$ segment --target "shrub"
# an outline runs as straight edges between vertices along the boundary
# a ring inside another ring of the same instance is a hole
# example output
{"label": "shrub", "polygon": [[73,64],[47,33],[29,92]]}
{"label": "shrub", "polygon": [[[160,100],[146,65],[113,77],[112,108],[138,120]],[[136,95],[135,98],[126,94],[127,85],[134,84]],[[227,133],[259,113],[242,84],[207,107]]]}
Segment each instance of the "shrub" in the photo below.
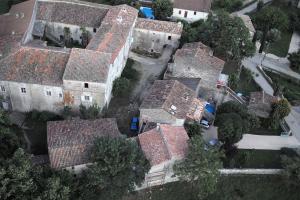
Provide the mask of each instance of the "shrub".
{"label": "shrub", "polygon": [[131,84],[130,80],[126,79],[128,78],[120,77],[115,80],[114,79],[112,92],[114,96],[124,96],[129,93],[131,88]]}
{"label": "shrub", "polygon": [[132,59],[128,59],[125,67],[122,73],[122,77],[126,78],[130,80],[137,81],[139,77],[139,72],[135,69],[132,67],[134,63],[134,62]]}
{"label": "shrub", "polygon": [[100,110],[101,110],[99,106],[97,104],[93,104],[93,105],[88,107],[88,108],[85,106],[81,104],[79,108],[79,109],[81,116],[82,119],[96,119],[98,118],[100,114]]}

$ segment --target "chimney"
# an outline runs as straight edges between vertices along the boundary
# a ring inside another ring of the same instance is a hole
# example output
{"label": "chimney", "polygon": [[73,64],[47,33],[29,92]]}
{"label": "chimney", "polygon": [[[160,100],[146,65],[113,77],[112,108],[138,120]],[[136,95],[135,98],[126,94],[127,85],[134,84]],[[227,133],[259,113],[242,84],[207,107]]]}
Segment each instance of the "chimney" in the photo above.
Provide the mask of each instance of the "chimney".
{"label": "chimney", "polygon": [[159,131],[160,131],[160,123],[157,123],[156,130]]}

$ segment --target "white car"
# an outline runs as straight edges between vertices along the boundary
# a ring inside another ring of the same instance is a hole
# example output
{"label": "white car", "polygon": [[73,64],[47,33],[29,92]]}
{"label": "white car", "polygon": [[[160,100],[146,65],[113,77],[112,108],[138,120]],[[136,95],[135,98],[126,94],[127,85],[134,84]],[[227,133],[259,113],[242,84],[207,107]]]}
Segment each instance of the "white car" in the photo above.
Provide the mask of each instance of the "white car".
{"label": "white car", "polygon": [[209,122],[206,120],[201,120],[200,123],[201,126],[207,129],[210,127]]}

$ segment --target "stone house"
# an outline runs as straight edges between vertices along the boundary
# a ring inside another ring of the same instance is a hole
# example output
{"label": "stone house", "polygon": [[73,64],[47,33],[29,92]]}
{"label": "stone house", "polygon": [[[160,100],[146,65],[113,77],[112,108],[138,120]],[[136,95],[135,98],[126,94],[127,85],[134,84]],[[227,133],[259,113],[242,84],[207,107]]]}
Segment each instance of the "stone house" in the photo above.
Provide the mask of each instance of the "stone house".
{"label": "stone house", "polygon": [[173,62],[169,63],[167,71],[165,75],[167,79],[174,77],[179,78],[200,78],[200,92],[203,96],[212,97],[214,96],[214,93],[217,88],[217,84],[225,63],[224,61],[214,56],[213,55],[213,51],[207,46],[200,42],[190,43],[185,44],[182,48],[177,50],[173,58]]}
{"label": "stone house", "polygon": [[154,185],[163,184],[172,178],[173,172],[173,166],[176,161],[183,159],[187,152],[188,148],[188,140],[189,138],[183,126],[174,126],[162,124],[153,129],[138,135],[138,139],[140,146],[146,157],[150,161],[151,168],[147,174],[146,173],[145,181],[142,187],[149,187]]}
{"label": "stone house", "polygon": [[107,118],[101,118],[103,119],[89,120],[84,120],[78,119],[59,121],[49,121],[47,124],[47,135],[48,151],[50,162],[50,166],[55,169],[65,169],[75,171],[73,172],[78,173],[82,170],[85,169],[87,164],[90,163],[89,156],[90,150],[96,138],[101,137],[120,137],[121,135],[118,129],[117,124],[115,119]]}
{"label": "stone house", "polygon": [[[131,46],[134,40],[134,33],[138,12],[135,8],[125,5],[109,6],[86,2],[66,0],[62,1],[50,0],[31,0],[12,7],[10,13],[0,16],[0,25],[11,22],[5,30],[0,30],[0,84],[1,89],[0,94],[3,98],[0,103],[4,108],[25,112],[35,109],[52,111],[57,113],[65,106],[69,106],[76,111],[81,104],[88,106],[96,104],[102,109],[110,103],[113,81],[120,76],[125,66]],[[63,40],[63,31],[65,27],[69,28],[70,39],[78,44],[82,42],[82,27],[89,33],[87,47],[65,48]],[[170,35],[174,38],[166,44],[177,46],[178,35]],[[161,27],[159,20],[154,22],[153,27]],[[170,23],[172,28],[176,26],[178,31],[183,29],[176,24]],[[155,49],[163,48],[158,45]],[[26,95],[23,94],[26,89]]]}
{"label": "stone house", "polygon": [[174,0],[173,7],[173,11],[172,18],[184,20],[188,22],[193,22],[203,19],[201,20],[206,20],[211,9],[212,0],[183,0],[185,1],[179,0]]}
{"label": "stone house", "polygon": [[180,23],[162,21],[147,19],[139,18],[136,23],[134,31],[134,41],[131,48],[138,50],[144,50],[142,51],[161,53],[163,49],[168,46],[172,47],[174,49],[178,47],[183,27],[184,26]]}
{"label": "stone house", "polygon": [[204,101],[198,99],[195,92],[186,86],[179,82],[175,80],[156,80],[152,86],[148,95],[144,99],[140,107],[140,124],[141,130],[150,122],[174,125],[178,126],[182,126],[186,120],[200,121],[204,108]]}

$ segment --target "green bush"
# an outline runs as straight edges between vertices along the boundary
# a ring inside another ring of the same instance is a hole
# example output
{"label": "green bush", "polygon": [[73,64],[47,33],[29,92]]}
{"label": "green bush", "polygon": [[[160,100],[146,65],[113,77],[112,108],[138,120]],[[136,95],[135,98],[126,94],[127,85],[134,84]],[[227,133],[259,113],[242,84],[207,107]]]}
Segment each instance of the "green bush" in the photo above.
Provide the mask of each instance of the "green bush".
{"label": "green bush", "polygon": [[215,0],[213,4],[213,8],[216,9],[223,9],[227,11],[228,12],[232,12],[237,10],[243,6],[243,1],[241,0]]}
{"label": "green bush", "polygon": [[114,96],[123,96],[127,95],[130,91],[131,89],[131,85],[132,87],[130,80],[126,79],[128,78],[121,77],[114,80],[113,85],[113,87],[112,92]]}
{"label": "green bush", "polygon": [[135,69],[132,67],[134,63],[135,62],[131,59],[128,59],[125,67],[122,73],[122,77],[126,78],[133,81],[137,81],[139,78],[139,72]]}
{"label": "green bush", "polygon": [[29,118],[33,121],[44,122],[57,120],[61,120],[61,117],[54,113],[47,111],[40,111],[34,110],[32,111],[27,114],[28,118]]}
{"label": "green bush", "polygon": [[93,105],[87,108],[87,107],[81,104],[79,108],[82,120],[83,119],[95,119],[99,118],[100,113],[101,109],[100,108],[97,104],[93,104]]}

